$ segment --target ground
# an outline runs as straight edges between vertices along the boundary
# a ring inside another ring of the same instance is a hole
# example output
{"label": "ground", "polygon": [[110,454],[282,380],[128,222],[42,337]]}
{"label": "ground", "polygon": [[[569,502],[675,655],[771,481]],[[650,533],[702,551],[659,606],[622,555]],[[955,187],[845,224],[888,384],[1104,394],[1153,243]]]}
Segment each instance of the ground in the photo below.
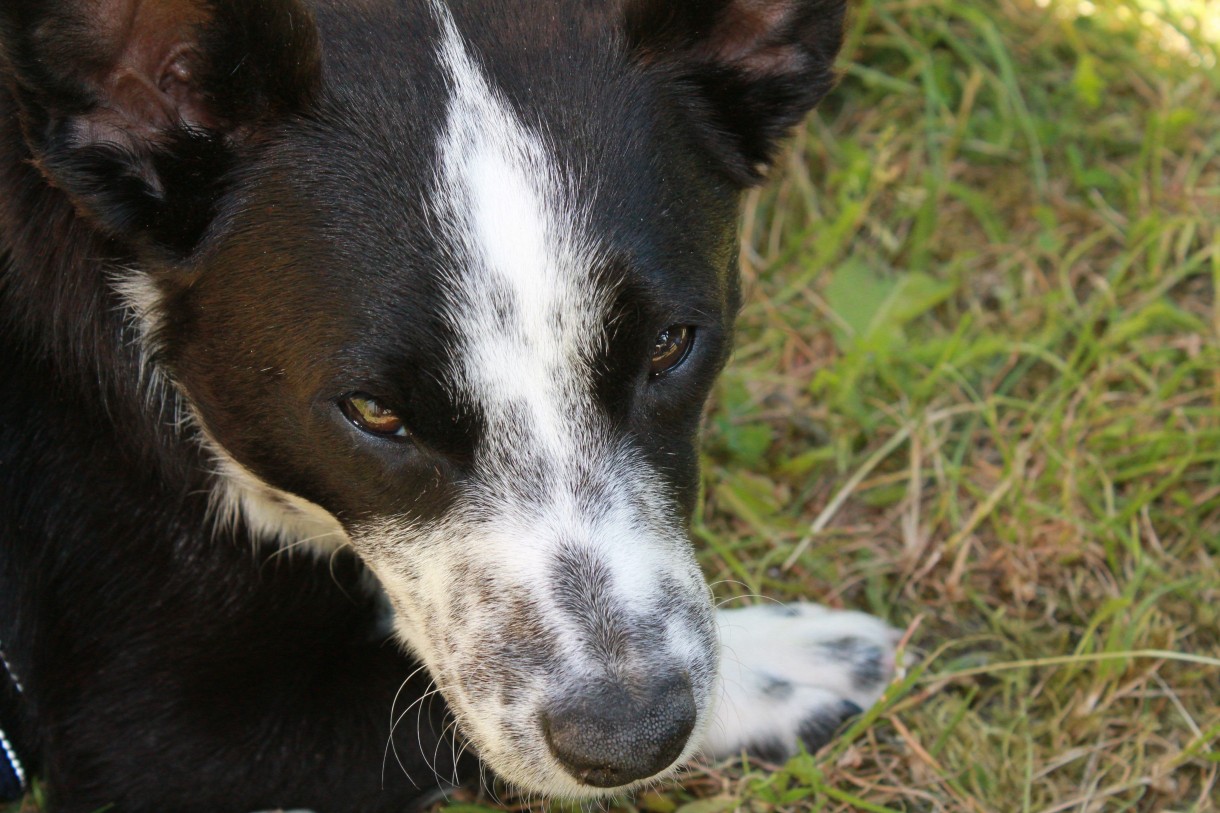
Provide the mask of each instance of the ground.
{"label": "ground", "polygon": [[[707,575],[729,607],[755,596],[811,599],[875,613],[908,630],[908,649],[919,657],[876,708],[823,750],[781,766],[733,763],[707,767],[611,809],[689,813],[728,811],[1220,811],[1220,303],[1220,1],[1208,0],[866,0],[857,4],[842,63],[843,82],[791,145],[769,186],[746,197],[742,259],[748,294],[737,352],[717,391],[706,439],[706,497],[695,526]],[[458,813],[499,808],[488,798],[461,798],[437,807]]]}

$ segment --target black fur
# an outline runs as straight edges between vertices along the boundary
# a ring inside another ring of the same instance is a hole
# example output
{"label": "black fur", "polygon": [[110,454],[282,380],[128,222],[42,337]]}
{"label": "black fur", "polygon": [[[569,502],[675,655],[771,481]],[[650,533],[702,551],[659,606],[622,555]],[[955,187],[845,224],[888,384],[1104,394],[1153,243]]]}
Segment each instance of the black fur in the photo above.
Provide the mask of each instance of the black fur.
{"label": "black fur", "polygon": [[[448,90],[433,53],[438,28],[424,4],[397,0],[300,4],[294,0],[164,0],[133,5],[130,0],[4,0],[0,19],[0,643],[27,688],[19,702],[0,697],[28,765],[44,780],[53,812],[244,811],[282,807],[335,811],[402,810],[446,780],[473,777],[473,757],[452,765],[443,702],[417,704],[393,738],[398,757],[382,772],[394,696],[401,710],[423,695],[430,681],[386,636],[382,607],[356,557],[279,554],[208,510],[216,464],[200,446],[199,426],[175,414],[171,387],[149,382],[154,364],[179,385],[219,446],[274,487],[320,504],[345,523],[387,516],[437,518],[450,506],[485,427],[476,409],[450,395],[453,330],[438,311],[444,258],[424,205]],[[605,356],[596,360],[599,402],[608,420],[664,472],[688,517],[697,488],[696,430],[703,401],[727,355],[738,298],[734,235],[738,192],[774,154],[776,140],[826,92],[843,8],[832,0],[770,0],[781,20],[748,43],[724,37],[731,0],[630,2],[626,10],[552,1],[451,2],[458,27],[523,120],[543,124],[560,161],[587,169],[595,230],[617,258],[606,270],[619,292]],[[356,390],[381,393],[409,421],[417,441],[408,455],[360,438],[335,409],[335,400]],[[673,323],[698,325],[701,341],[680,375],[645,392],[642,359],[657,331]],[[150,277],[163,304],[157,335],[140,337],[113,283],[131,268]],[[144,83],[113,85],[121,55],[129,53]],[[149,8],[168,9],[193,24],[169,27],[141,18]]]}
{"label": "black fur", "polygon": [[626,29],[630,45],[646,64],[670,78],[675,102],[687,110],[699,141],[722,163],[722,167],[737,183],[755,183],[773,158],[781,138],[830,90],[834,81],[833,61],[841,45],[845,4],[840,0],[774,0],[764,3],[749,3],[736,0],[708,0],[704,2],[668,2],[664,0],[630,0],[627,5]]}

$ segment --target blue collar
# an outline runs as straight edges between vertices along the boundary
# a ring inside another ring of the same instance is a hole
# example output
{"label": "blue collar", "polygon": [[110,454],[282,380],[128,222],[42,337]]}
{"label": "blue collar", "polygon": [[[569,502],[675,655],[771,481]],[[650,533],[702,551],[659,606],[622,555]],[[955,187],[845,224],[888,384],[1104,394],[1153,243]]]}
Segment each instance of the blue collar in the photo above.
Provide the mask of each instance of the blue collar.
{"label": "blue collar", "polygon": [[[9,736],[0,726],[0,803],[20,800],[27,788],[27,778],[23,765]],[[23,691],[23,687],[6,658],[0,645],[0,703],[6,694],[18,699]]]}

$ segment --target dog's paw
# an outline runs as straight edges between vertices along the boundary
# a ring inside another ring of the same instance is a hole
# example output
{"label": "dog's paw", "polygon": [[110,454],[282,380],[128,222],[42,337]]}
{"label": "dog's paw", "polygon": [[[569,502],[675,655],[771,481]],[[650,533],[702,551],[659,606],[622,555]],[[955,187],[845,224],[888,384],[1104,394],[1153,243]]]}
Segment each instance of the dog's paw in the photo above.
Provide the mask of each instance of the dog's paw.
{"label": "dog's paw", "polygon": [[721,758],[745,751],[771,761],[781,761],[796,753],[800,742],[811,752],[826,744],[843,722],[875,703],[895,672],[895,648],[901,634],[882,620],[860,612],[831,610],[808,602],[783,605],[765,605],[717,612],[722,642],[722,694],[703,743],[706,756]]}

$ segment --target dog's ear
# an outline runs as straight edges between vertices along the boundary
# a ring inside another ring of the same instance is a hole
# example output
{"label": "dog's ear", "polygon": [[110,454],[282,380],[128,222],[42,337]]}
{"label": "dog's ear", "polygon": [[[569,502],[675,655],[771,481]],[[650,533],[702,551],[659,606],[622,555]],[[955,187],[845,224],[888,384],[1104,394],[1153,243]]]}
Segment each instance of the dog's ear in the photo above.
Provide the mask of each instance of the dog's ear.
{"label": "dog's ear", "polygon": [[79,208],[111,235],[183,252],[191,248],[206,227],[235,154],[273,120],[306,109],[320,81],[320,59],[315,28],[308,13],[290,0],[0,0],[0,79],[7,79],[18,106],[24,133],[36,163],[51,184],[64,190]]}
{"label": "dog's ear", "polygon": [[691,116],[702,140],[737,182],[746,186],[760,180],[773,158],[780,140],[819,102],[835,82],[833,63],[841,45],[846,0],[626,0],[626,32],[631,53],[641,64],[669,74],[678,100]]}

